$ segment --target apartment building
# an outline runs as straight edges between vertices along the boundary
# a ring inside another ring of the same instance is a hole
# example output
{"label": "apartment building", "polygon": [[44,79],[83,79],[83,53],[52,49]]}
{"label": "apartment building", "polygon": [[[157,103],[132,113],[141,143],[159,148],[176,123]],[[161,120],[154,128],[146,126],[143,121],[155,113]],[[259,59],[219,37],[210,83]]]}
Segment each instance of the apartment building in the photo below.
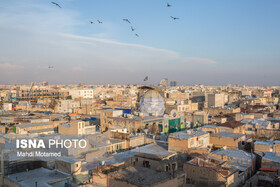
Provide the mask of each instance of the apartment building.
{"label": "apartment building", "polygon": [[208,107],[219,107],[223,108],[225,104],[225,95],[223,94],[209,94],[208,97]]}

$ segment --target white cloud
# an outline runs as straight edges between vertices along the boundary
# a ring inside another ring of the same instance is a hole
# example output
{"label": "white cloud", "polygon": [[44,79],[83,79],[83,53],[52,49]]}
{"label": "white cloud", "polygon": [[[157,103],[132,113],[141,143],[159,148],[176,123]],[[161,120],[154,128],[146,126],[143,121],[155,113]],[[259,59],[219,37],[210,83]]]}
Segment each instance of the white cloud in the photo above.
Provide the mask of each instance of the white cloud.
{"label": "white cloud", "polygon": [[209,64],[209,65],[213,64],[217,64],[217,62],[213,60],[204,58],[183,58],[183,59],[182,61],[187,63],[191,63],[204,64]]}
{"label": "white cloud", "polygon": [[[94,72],[83,79],[94,79],[99,81],[113,79],[118,79],[119,75],[130,77],[126,79],[134,80],[135,73],[157,72],[159,75],[163,72],[178,69],[181,71],[188,70],[190,66],[200,64],[207,64],[211,65],[216,63],[215,61],[203,58],[186,58],[174,51],[136,44],[117,41],[112,39],[100,38],[95,36],[104,36],[103,33],[97,33],[91,37],[74,34],[77,27],[84,26],[77,12],[63,9],[58,9],[50,4],[40,4],[36,1],[28,0],[23,1],[14,1],[10,4],[0,3],[3,10],[0,14],[0,55],[7,63],[0,65],[1,69],[7,68],[20,70],[23,66],[29,67],[22,71],[23,76],[29,74],[29,79],[41,79],[41,78],[64,81],[65,80],[75,81],[81,77],[73,76],[73,72]],[[5,73],[4,77],[8,79],[14,75]],[[53,71],[48,71],[49,64],[55,67]],[[114,27],[110,25],[111,32],[114,32]],[[19,80],[24,80],[26,77],[20,77]]]}
{"label": "white cloud", "polygon": [[23,66],[18,65],[9,63],[0,63],[0,69],[3,70],[14,70],[23,69]]}

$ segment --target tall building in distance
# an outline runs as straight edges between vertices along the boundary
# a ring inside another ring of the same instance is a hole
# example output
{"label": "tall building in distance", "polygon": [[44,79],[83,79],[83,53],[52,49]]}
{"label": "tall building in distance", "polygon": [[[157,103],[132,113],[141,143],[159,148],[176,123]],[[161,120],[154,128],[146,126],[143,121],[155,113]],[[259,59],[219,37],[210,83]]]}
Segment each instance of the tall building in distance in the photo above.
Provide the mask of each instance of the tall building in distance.
{"label": "tall building in distance", "polygon": [[208,106],[211,107],[224,107],[225,102],[225,98],[224,94],[208,94]]}
{"label": "tall building in distance", "polygon": [[177,86],[177,81],[170,81],[170,86],[173,87]]}
{"label": "tall building in distance", "polygon": [[169,86],[168,85],[168,79],[166,78],[162,79],[160,82],[160,86],[165,87]]}

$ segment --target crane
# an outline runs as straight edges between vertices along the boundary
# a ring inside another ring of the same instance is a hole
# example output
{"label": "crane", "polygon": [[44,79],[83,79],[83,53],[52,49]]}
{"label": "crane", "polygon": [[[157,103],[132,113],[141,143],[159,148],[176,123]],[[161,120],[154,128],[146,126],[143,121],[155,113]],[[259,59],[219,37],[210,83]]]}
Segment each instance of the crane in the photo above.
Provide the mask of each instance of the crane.
{"label": "crane", "polygon": [[34,88],[35,83],[33,82],[32,81],[30,89],[28,93],[27,100],[28,98],[26,108],[27,114],[28,112],[28,106],[32,105],[31,104],[30,99],[30,94],[32,90],[33,86]]}

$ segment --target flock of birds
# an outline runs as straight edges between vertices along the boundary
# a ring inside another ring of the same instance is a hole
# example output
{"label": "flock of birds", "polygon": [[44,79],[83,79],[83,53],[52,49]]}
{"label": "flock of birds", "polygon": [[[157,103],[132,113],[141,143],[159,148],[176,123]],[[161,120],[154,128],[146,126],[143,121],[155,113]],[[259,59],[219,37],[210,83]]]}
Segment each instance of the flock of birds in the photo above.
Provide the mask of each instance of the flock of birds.
{"label": "flock of birds", "polygon": [[[51,3],[60,8],[62,8],[59,4],[55,2],[51,2]],[[130,20],[128,19],[124,19],[122,20],[128,23],[131,24]],[[180,18],[176,17],[170,16],[171,19],[176,20]],[[134,30],[136,29],[132,26],[130,27],[132,32],[136,31]],[[100,24],[104,23],[102,21],[98,20],[96,21]],[[172,5],[168,3],[167,2],[167,7],[171,7]],[[136,32],[135,35],[136,37],[140,37],[139,36]],[[94,22],[92,21],[90,21],[90,24],[94,24]]]}

